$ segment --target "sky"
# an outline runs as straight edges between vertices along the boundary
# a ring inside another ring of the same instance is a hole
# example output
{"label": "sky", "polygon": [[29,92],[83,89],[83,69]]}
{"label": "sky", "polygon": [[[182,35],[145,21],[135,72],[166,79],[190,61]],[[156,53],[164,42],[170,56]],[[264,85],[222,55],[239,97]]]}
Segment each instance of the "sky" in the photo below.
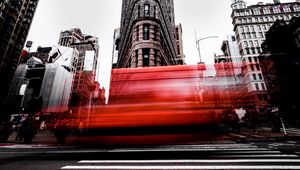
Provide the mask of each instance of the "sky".
{"label": "sky", "polygon": [[[114,29],[119,27],[120,23],[122,0],[40,0],[28,35],[27,40],[33,41],[33,46],[30,51],[35,51],[38,46],[47,47],[57,45],[60,32],[64,30],[75,28],[80,28],[83,33],[98,37],[100,46],[98,80],[101,87],[103,86],[108,90],[112,57],[113,39],[113,35]],[[197,35],[197,39],[203,38],[209,36],[217,36],[217,38],[211,38],[200,41],[200,48],[202,61],[206,63],[213,63],[214,54],[222,54],[220,49],[223,40],[227,39],[227,35],[233,34],[233,27],[231,17],[231,0],[174,0],[175,12],[175,20],[176,24],[182,23],[183,35],[183,41],[184,51],[187,65],[196,64],[199,60],[199,56],[195,40],[196,40],[195,31]],[[246,0],[247,5],[253,5],[259,2],[270,3],[274,0]],[[293,2],[293,0],[281,0],[281,2]]]}

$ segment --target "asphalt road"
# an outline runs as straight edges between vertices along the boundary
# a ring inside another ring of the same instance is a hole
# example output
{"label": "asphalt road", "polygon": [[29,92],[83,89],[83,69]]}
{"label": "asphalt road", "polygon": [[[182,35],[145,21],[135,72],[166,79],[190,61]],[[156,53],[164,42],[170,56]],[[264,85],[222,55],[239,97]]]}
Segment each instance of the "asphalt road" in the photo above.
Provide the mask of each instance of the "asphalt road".
{"label": "asphalt road", "polygon": [[204,144],[182,145],[161,145],[153,146],[97,148],[87,147],[88,148],[65,146],[44,145],[36,144],[26,145],[18,144],[10,145],[12,144],[0,145],[0,170],[43,170],[76,169],[89,169],[112,170],[185,170],[218,169],[300,169],[300,155],[299,151],[300,145],[300,141],[267,141],[269,142],[259,141],[261,142],[237,143]]}

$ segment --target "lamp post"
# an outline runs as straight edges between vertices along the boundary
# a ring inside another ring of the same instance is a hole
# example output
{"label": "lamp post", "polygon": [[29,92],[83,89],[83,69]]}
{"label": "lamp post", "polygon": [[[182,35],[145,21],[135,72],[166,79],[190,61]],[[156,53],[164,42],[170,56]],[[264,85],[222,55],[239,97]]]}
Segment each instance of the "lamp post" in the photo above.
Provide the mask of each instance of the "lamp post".
{"label": "lamp post", "polygon": [[218,36],[209,36],[198,39],[197,40],[197,35],[196,37],[196,48],[198,49],[200,62],[198,63],[202,63],[201,55],[200,48],[200,41],[211,38],[218,38]]}

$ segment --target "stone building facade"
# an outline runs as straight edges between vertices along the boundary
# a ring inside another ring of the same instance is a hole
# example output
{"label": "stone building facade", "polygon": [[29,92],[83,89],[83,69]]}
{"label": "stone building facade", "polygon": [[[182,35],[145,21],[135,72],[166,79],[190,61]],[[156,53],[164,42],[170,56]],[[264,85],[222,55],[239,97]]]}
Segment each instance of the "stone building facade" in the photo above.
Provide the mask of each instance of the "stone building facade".
{"label": "stone building facade", "polygon": [[173,0],[166,0],[162,1],[156,0],[123,0],[120,33],[120,41],[118,47],[118,59],[116,67],[119,68],[130,68],[147,67],[171,65],[178,65],[177,58],[176,34],[174,12],[174,4]]}
{"label": "stone building facade", "polygon": [[236,35],[240,56],[241,54],[241,74],[242,78],[241,82],[243,88],[240,94],[241,98],[248,101],[249,105],[256,107],[256,111],[262,110],[263,107],[268,104],[269,97],[268,97],[266,84],[263,76],[258,58],[259,54],[262,52],[261,45],[265,38],[265,34],[276,20],[282,20],[285,22],[289,22],[292,17],[300,14],[300,3],[298,2],[282,3],[278,0],[274,0],[274,3],[269,3],[265,4],[260,2],[255,5],[247,6],[246,1],[244,0],[232,0],[232,13],[231,15],[233,23],[235,35]]}
{"label": "stone building facade", "polygon": [[3,1],[0,1],[0,81],[2,82],[0,85],[0,120],[2,114],[5,110],[6,105],[5,103],[7,95],[9,89],[16,69],[20,59],[22,49],[24,45],[32,22],[39,0],[7,0]]}

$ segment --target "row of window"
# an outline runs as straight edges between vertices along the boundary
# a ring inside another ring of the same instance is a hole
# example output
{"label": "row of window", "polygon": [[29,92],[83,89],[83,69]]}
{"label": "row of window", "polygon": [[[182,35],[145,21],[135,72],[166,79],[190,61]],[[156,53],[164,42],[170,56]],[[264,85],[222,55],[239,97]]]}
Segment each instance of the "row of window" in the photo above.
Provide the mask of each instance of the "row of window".
{"label": "row of window", "polygon": [[241,26],[239,27],[241,32],[241,33],[248,32],[264,31],[270,30],[269,29],[271,26],[271,24],[264,24],[262,25],[257,25],[245,26]]}
{"label": "row of window", "polygon": [[260,32],[256,33],[256,32],[251,33],[247,32],[249,33],[242,33],[240,38],[240,36],[238,36],[240,42],[241,39],[254,39],[258,38],[262,38],[266,37],[264,36],[266,32]]}
{"label": "row of window", "polygon": [[[149,67],[150,65],[150,50],[149,48],[146,48],[142,49],[142,57],[143,61],[142,66],[145,67]],[[137,67],[138,67],[139,55],[139,50],[136,50],[135,52],[135,56],[130,58],[129,65],[130,63],[129,67],[133,67],[130,65],[134,64],[131,62],[134,62],[136,66]],[[156,66],[158,59],[159,55],[158,54],[158,50],[154,49],[154,62],[155,66]],[[161,66],[162,65],[164,65],[162,60]]]}
{"label": "row of window", "polygon": [[243,50],[242,48],[240,51],[240,55],[243,55],[241,56],[245,55],[249,55],[260,54],[262,51],[260,47],[253,47],[251,48],[246,48]]}
{"label": "row of window", "polygon": [[278,6],[274,6],[272,7],[268,6],[261,8],[262,7],[254,8],[253,10],[253,14],[256,15],[266,14],[277,13],[283,13],[292,12],[292,8],[294,12],[299,12],[300,10],[300,6],[297,4],[296,4],[292,6],[288,5]]}
{"label": "row of window", "polygon": [[[144,24],[143,27],[143,40],[150,40],[150,24]],[[156,41],[157,41],[157,36],[158,28],[159,27],[155,26],[153,28],[153,40]],[[136,26],[136,41],[139,41],[139,34],[140,34],[139,30],[140,30],[139,26]]]}
{"label": "row of window", "polygon": [[[145,17],[150,17],[151,13],[150,8],[150,4],[144,4],[143,15]],[[157,18],[156,13],[156,6],[153,6],[153,17],[156,18]],[[141,7],[139,4],[138,9],[138,17],[141,17]]]}
{"label": "row of window", "polygon": [[293,16],[299,16],[299,14],[293,14],[295,15],[280,15],[272,16],[258,17],[244,18],[240,18],[236,19],[236,23],[234,24],[243,23],[251,23],[268,22],[275,22],[277,20],[285,20],[287,21],[291,19],[292,17]]}
{"label": "row of window", "polygon": [[245,57],[244,56],[243,61],[246,61],[246,58],[248,62],[251,63],[254,61],[254,62],[258,63],[259,61],[258,57],[252,57],[248,56],[250,57]]}
{"label": "row of window", "polygon": [[251,41],[244,41],[244,45],[246,48],[249,47],[259,47],[260,46],[258,40],[253,40],[255,41],[249,40]]}
{"label": "row of window", "polygon": [[272,6],[274,7],[269,6],[253,8],[252,10],[239,11],[235,11],[235,16],[241,16],[258,15],[274,14],[283,13],[292,12],[293,9],[293,12],[300,12],[300,6],[297,4],[294,5],[290,6],[291,5],[277,6]]}
{"label": "row of window", "polygon": [[[267,90],[265,84],[266,83],[257,83],[253,84],[255,85],[255,90],[258,91],[263,91]],[[253,91],[254,90],[251,83],[250,85],[249,83],[248,88],[249,91]]]}

